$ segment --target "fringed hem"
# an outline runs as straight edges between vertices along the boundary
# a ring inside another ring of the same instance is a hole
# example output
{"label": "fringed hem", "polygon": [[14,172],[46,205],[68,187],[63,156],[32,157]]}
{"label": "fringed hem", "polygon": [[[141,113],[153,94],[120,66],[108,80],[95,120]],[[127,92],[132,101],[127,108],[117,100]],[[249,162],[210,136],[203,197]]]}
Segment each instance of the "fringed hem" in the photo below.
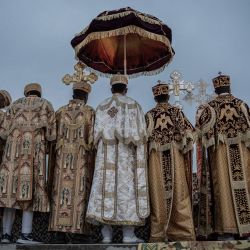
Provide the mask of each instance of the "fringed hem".
{"label": "fringed hem", "polygon": [[149,17],[142,13],[135,11],[131,10],[127,10],[129,11],[126,11],[119,13],[108,15],[108,12],[105,13],[106,15],[96,17],[95,20],[98,20],[107,21],[123,17],[127,16],[133,13],[134,15],[138,17],[142,20],[151,24],[161,25],[164,24],[163,22],[158,19],[154,19]]}
{"label": "fringed hem", "polygon": [[[149,71],[144,71],[137,73],[126,75],[129,79],[138,78],[136,77],[143,76],[151,76],[156,75],[164,71],[167,66],[172,62],[173,58],[173,55],[170,60],[161,67],[155,70]],[[91,73],[93,73],[101,77],[111,78],[114,74],[104,73],[96,70],[90,67],[88,67],[85,63],[84,65],[86,66],[85,70]],[[80,60],[77,57],[76,55],[76,60]]]}
{"label": "fringed hem", "polygon": [[[160,42],[161,42],[167,46],[171,55],[171,58],[168,63],[170,63],[174,55],[170,42],[168,38],[162,35],[157,35],[159,34],[152,33],[141,28],[133,25],[129,25],[131,26],[128,26],[113,30],[109,31],[97,32],[90,33],[87,37],[74,48],[76,57],[77,58],[79,59],[77,55],[82,47],[94,40],[102,39],[104,38],[116,36],[120,36],[130,34],[137,34],[143,37],[154,40]],[[156,70],[156,72],[160,72],[165,69],[163,67],[167,65],[166,64],[160,68]],[[147,72],[142,72],[146,75],[150,74],[151,75],[155,70]],[[130,76],[134,75],[134,78],[137,74],[141,75],[141,73],[134,73],[136,74],[131,74]],[[105,74],[105,72],[103,76],[110,76],[110,74]]]}
{"label": "fringed hem", "polygon": [[184,153],[188,153],[186,152],[193,150],[193,143],[191,143],[191,142],[185,145],[186,144],[175,143],[177,142],[172,142],[162,145],[157,144],[159,143],[154,142],[150,142],[149,145],[149,154],[150,154],[152,150],[163,152],[164,151],[169,150],[173,147],[175,147],[177,148]]}
{"label": "fringed hem", "polygon": [[214,136],[208,139],[206,138],[204,134],[202,136],[202,133],[199,129],[198,132],[202,142],[202,145],[206,148],[208,148],[215,145],[217,142],[217,144],[221,142],[221,143],[230,145],[233,144],[237,144],[241,142],[244,142],[246,146],[246,147],[250,147],[250,131],[249,131],[246,133],[245,134],[239,133],[237,137],[231,138],[226,137],[224,134],[218,134],[217,137],[217,141]]}

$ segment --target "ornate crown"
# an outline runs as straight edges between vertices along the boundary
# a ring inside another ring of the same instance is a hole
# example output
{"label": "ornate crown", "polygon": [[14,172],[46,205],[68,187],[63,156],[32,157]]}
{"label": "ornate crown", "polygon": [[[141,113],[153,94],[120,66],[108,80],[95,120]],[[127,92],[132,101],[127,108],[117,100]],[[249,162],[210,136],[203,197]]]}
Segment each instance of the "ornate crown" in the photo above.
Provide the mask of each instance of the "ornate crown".
{"label": "ornate crown", "polygon": [[110,85],[118,84],[121,83],[119,84],[123,84],[127,85],[128,84],[128,80],[127,76],[119,74],[115,74],[117,75],[113,75],[110,80]]}
{"label": "ornate crown", "polygon": [[0,90],[0,96],[3,100],[3,103],[0,103],[0,108],[5,108],[3,107],[9,106],[12,101],[10,94],[5,90]]}
{"label": "ornate crown", "polygon": [[158,83],[160,84],[158,84],[153,87],[152,88],[153,94],[154,96],[165,95],[169,94],[169,88],[168,84]]}
{"label": "ornate crown", "polygon": [[84,72],[82,71],[84,70],[86,66],[83,63],[79,62],[74,66],[75,71],[76,71],[72,76],[68,74],[65,75],[62,80],[66,85],[70,85],[68,84],[73,83],[73,90],[77,89],[89,93],[91,92],[91,85],[89,84],[92,84],[97,81],[98,78],[96,74],[95,73],[91,73],[88,75]]}
{"label": "ornate crown", "polygon": [[90,93],[91,91],[91,85],[85,82],[81,82],[79,83],[74,83],[73,86],[73,90],[79,90],[83,91],[87,93]]}
{"label": "ornate crown", "polygon": [[27,96],[27,94],[31,91],[36,91],[40,93],[41,95],[42,91],[40,84],[36,83],[29,83],[31,84],[27,84],[24,89],[24,95]]}
{"label": "ornate crown", "polygon": [[226,86],[230,86],[230,77],[226,75],[222,75],[220,71],[219,74],[220,75],[212,79],[213,83],[215,89],[221,87]]}

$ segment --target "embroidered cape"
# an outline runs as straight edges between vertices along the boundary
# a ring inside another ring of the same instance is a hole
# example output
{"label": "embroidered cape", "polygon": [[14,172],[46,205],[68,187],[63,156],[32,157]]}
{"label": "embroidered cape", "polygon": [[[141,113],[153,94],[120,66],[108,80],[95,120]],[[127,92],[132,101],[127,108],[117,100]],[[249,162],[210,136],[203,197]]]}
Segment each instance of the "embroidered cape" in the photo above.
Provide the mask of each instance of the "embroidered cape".
{"label": "embroidered cape", "polygon": [[[250,232],[250,212],[249,187],[249,175],[248,171],[249,167],[250,125],[250,112],[247,104],[230,94],[219,96],[206,105],[203,105],[198,108],[196,120],[196,126],[199,137],[198,146],[202,155],[203,160],[201,161],[200,200],[199,229],[199,234],[207,237],[213,231],[221,233],[238,233],[242,235]],[[224,218],[223,211],[228,208],[227,216],[232,218]],[[229,208],[228,203],[232,204],[232,208]],[[236,222],[230,222],[227,220],[234,221]]]}

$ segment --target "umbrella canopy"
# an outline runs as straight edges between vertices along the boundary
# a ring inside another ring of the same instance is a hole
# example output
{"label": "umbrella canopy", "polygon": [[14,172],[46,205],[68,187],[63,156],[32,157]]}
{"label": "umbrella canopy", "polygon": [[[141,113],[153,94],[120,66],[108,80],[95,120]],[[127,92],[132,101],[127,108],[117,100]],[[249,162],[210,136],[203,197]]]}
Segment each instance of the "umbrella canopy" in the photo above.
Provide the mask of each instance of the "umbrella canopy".
{"label": "umbrella canopy", "polygon": [[174,51],[171,45],[172,37],[172,33],[170,28],[156,17],[136,11],[128,7],[112,11],[106,11],[98,15],[90,24],[90,25],[72,39],[71,43],[75,51],[77,58],[89,67],[102,74],[107,75],[120,73],[132,76],[145,75],[151,75],[161,72],[164,68],[172,59],[174,55]]}

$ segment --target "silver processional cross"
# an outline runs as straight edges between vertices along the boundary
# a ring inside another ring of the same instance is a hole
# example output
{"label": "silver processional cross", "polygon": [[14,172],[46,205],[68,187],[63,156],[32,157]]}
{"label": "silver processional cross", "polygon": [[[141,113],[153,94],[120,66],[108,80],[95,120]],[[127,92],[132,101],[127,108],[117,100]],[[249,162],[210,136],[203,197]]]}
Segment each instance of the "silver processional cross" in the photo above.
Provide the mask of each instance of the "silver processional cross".
{"label": "silver processional cross", "polygon": [[182,109],[182,106],[180,102],[180,95],[185,92],[190,93],[192,92],[194,88],[194,84],[191,82],[187,82],[183,80],[182,81],[182,77],[181,73],[176,70],[170,74],[171,82],[167,84],[169,84],[169,88],[170,94],[173,94],[175,98],[175,103],[173,104],[181,109]]}
{"label": "silver processional cross", "polygon": [[[170,94],[174,95],[175,101],[174,106],[178,107],[181,109],[183,108],[181,104],[180,96],[183,94],[186,94],[182,99],[190,104],[194,102],[200,105],[208,102],[212,99],[213,99],[215,95],[213,94],[208,94],[207,91],[208,86],[209,86],[205,81],[201,80],[198,83],[194,84],[191,82],[187,82],[183,80],[182,81],[182,76],[180,72],[176,70],[170,74],[171,82],[168,82],[169,88],[169,94]],[[198,94],[193,94],[193,90],[194,90],[197,89]],[[164,83],[159,80],[158,83]]]}

